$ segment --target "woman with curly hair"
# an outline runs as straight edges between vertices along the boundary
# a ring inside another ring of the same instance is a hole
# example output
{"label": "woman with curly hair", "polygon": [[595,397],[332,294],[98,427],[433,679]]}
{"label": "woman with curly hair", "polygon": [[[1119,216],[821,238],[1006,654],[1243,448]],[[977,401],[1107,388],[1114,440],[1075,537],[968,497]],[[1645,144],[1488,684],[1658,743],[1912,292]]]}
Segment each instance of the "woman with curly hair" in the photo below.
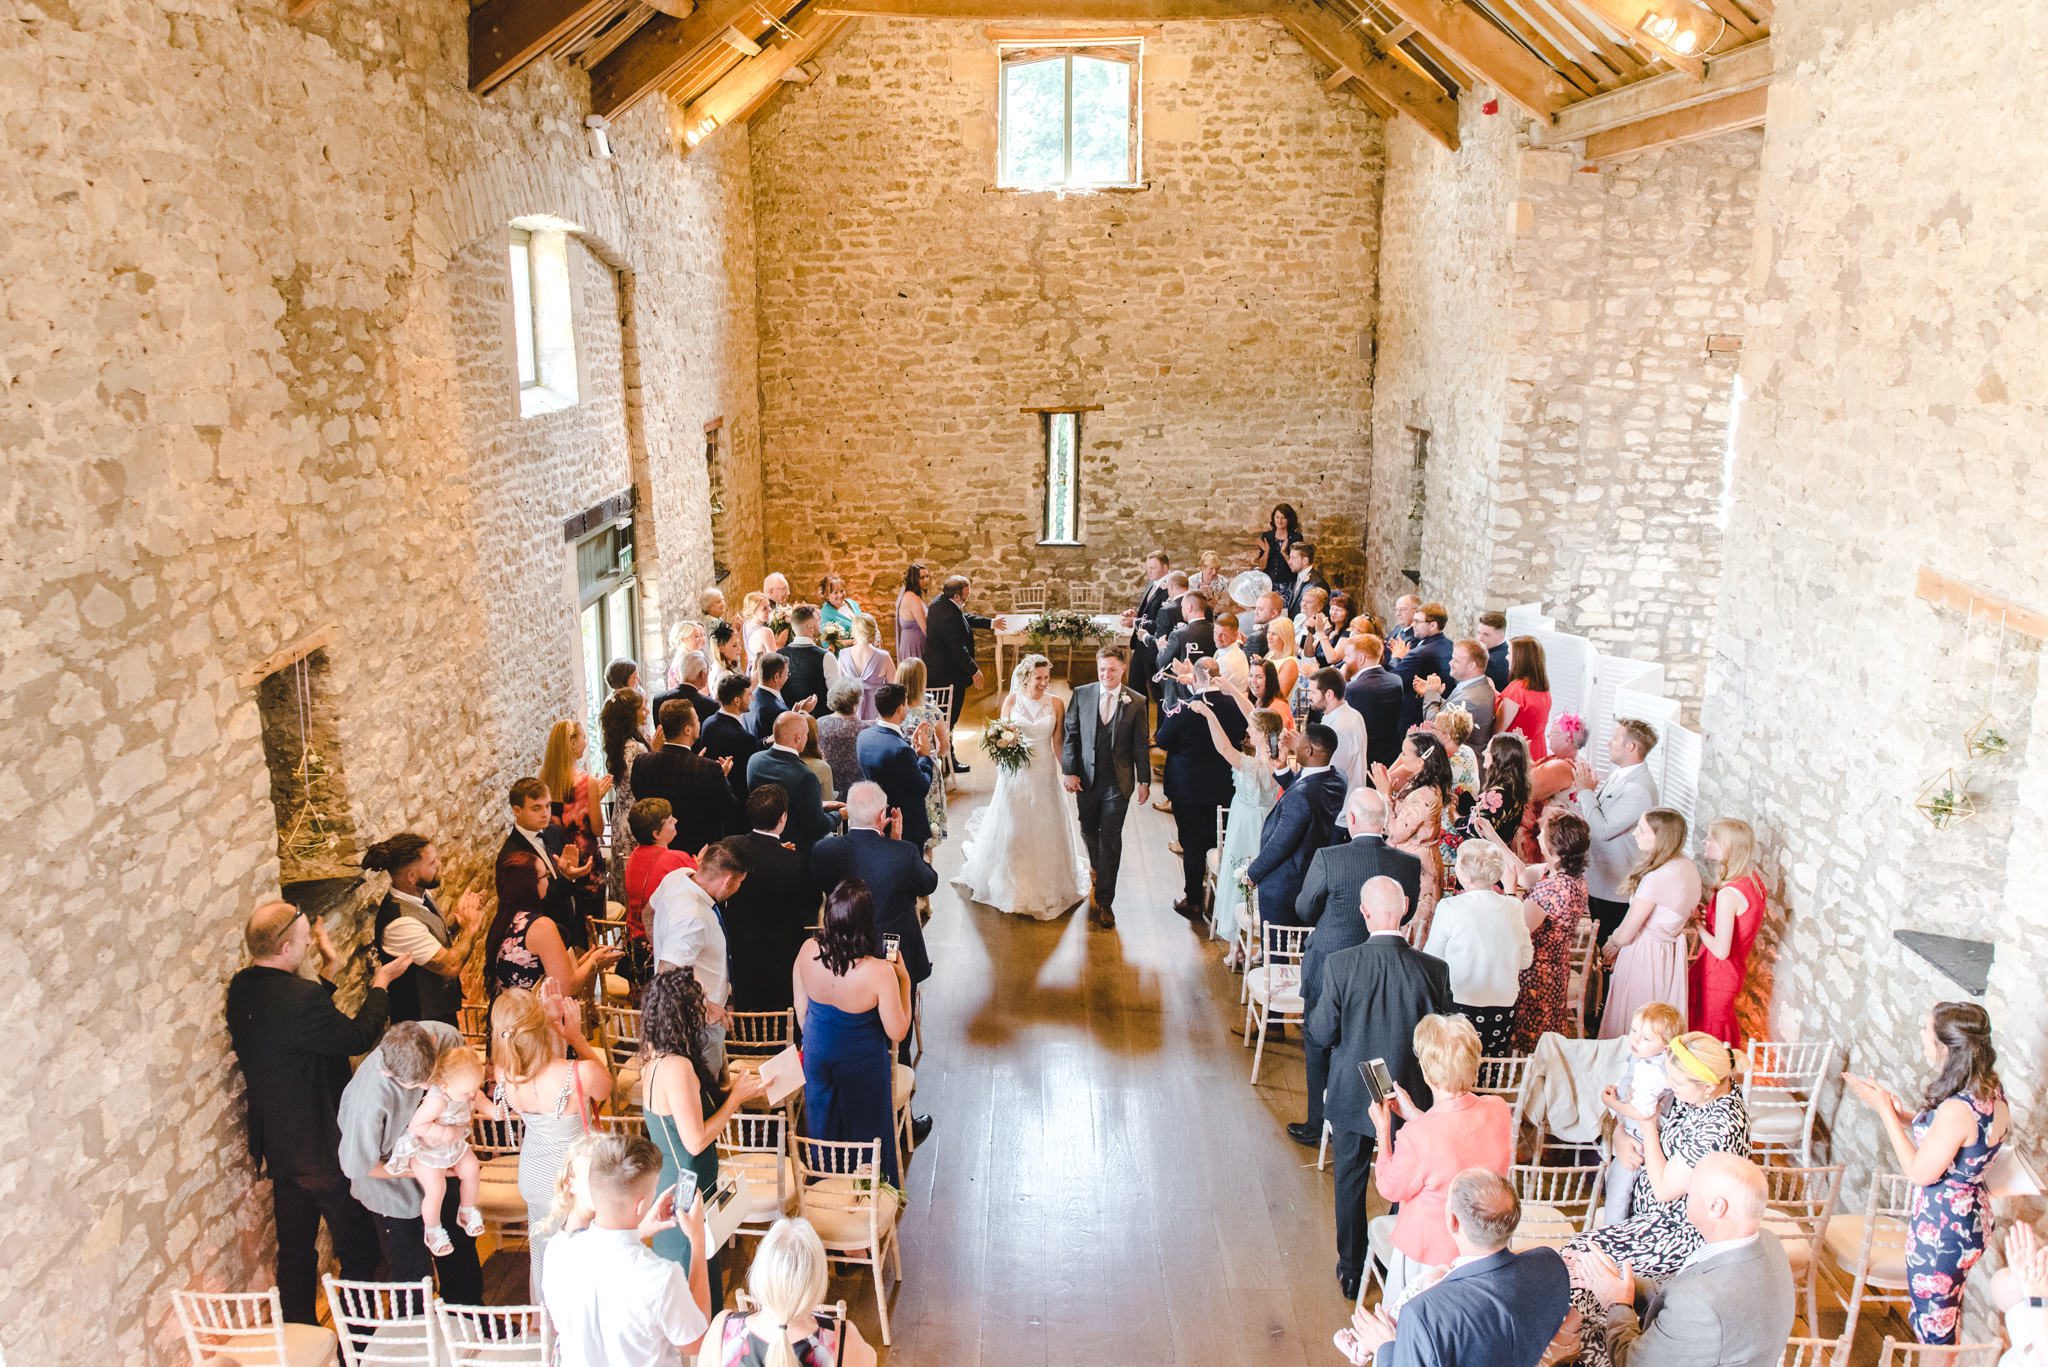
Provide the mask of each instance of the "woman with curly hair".
{"label": "woman with curly hair", "polygon": [[1387,801],[1391,815],[1385,842],[1416,857],[1420,864],[1420,883],[1415,909],[1407,928],[1410,944],[1426,943],[1443,879],[1443,865],[1437,849],[1445,815],[1453,803],[1453,784],[1450,762],[1441,739],[1426,728],[1419,727],[1409,732],[1395,765],[1376,764],[1371,767],[1372,784]]}
{"label": "woman with curly hair", "polygon": [[907,1035],[911,1025],[912,987],[900,954],[877,958],[879,939],[871,893],[863,880],[844,879],[825,896],[820,932],[800,950],[793,972],[794,1007],[803,1029],[806,1114],[811,1138],[843,1142],[880,1141],[884,1180],[900,1185],[892,1101],[893,1046]]}
{"label": "woman with curly hair", "polygon": [[[721,1096],[719,1076],[704,1059],[705,999],[693,972],[673,969],[656,974],[643,994],[641,1023],[643,1107],[649,1137],[663,1154],[658,1191],[675,1185],[685,1167],[694,1174],[697,1191],[709,1193],[718,1182],[717,1140],[741,1106],[765,1093],[765,1085],[756,1070],[736,1070],[731,1091]],[[654,1235],[653,1252],[690,1270],[691,1240],[677,1227]],[[719,1261],[714,1255],[706,1269],[712,1305],[722,1302]]]}

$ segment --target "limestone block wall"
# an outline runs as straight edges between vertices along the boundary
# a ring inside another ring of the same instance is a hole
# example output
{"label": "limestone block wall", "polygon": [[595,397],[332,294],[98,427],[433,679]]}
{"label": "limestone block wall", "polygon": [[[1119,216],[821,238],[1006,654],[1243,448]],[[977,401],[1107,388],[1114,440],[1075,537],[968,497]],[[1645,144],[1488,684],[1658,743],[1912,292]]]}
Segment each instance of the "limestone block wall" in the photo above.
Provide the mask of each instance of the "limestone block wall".
{"label": "limestone block wall", "polygon": [[[40,1098],[0,1118],[0,1187],[13,1244],[0,1293],[0,1352],[20,1362],[171,1360],[170,1287],[269,1284],[268,1195],[247,1159],[220,1005],[248,908],[277,892],[276,836],[254,689],[239,673],[284,643],[332,626],[325,676],[354,828],[374,836],[410,824],[434,833],[448,855],[450,893],[478,883],[502,830],[504,785],[536,764],[547,724],[577,709],[576,622],[560,519],[635,479],[647,487],[654,589],[681,596],[709,571],[701,427],[720,413],[753,450],[751,237],[745,132],[722,133],[685,162],[673,155],[659,102],[620,121],[609,163],[589,156],[581,78],[541,67],[481,102],[466,94],[466,7],[452,0],[329,0],[298,24],[279,6],[134,0],[80,7],[30,2],[0,34],[0,85],[13,97],[0,164],[0,451],[8,553],[0,556],[0,716],[24,742],[0,766],[8,961],[21,967],[0,1004],[6,1095]],[[573,223],[586,405],[551,419],[518,420],[504,261],[506,223],[532,213]]]}
{"label": "limestone block wall", "polygon": [[[1104,585],[1116,602],[1136,591],[1141,556],[1162,545],[1180,562],[1208,549],[1242,560],[1276,499],[1295,502],[1332,567],[1356,580],[1366,513],[1371,338],[1379,215],[1381,121],[1346,98],[1325,94],[1297,43],[1262,23],[1170,24],[1147,41],[1143,80],[1144,190],[1061,197],[996,190],[997,51],[977,23],[867,20],[849,34],[812,85],[788,94],[754,126],[766,558],[803,585],[828,565],[847,575],[857,597],[886,610],[908,561],[974,574],[994,607],[1010,586],[1043,579]],[[1039,548],[1042,434],[1027,405],[1101,404],[1082,418],[1082,548]]]}
{"label": "limestone block wall", "polygon": [[[1917,928],[1994,939],[1998,953],[1989,996],[2022,1145],[2041,1159],[2044,959],[2036,871],[2048,850],[2042,815],[2048,768],[2039,648],[1915,599],[1914,574],[1923,563],[2038,610],[2048,608],[2048,413],[2040,398],[2048,388],[2048,197],[2010,170],[2048,159],[2048,132],[2020,100],[1967,93],[2019,89],[2048,62],[2048,8],[2036,2],[1993,13],[1954,2],[1783,5],[1774,34],[1780,71],[1770,101],[1742,373],[1750,396],[1739,418],[1724,570],[1705,716],[1711,746],[1703,810],[1743,812],[1759,827],[1782,917],[1770,1025],[1785,1035],[1854,1039],[1851,1066],[1915,1093],[1927,1076],[1917,1034],[1929,1003],[1961,993],[1891,941],[1894,929]],[[1968,776],[1980,816],[1939,834],[1911,806],[1920,784],[1960,762],[1963,730],[1990,713],[2014,749]],[[1848,1107],[1838,1116],[1837,1141],[1862,1175],[1887,1149],[1870,1116]]]}

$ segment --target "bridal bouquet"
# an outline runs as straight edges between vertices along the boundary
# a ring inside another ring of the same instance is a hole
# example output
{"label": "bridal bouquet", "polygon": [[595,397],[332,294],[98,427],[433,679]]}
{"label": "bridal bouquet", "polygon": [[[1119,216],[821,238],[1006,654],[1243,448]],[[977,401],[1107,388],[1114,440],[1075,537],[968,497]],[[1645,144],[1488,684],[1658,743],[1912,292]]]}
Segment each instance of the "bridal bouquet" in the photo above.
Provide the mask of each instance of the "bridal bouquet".
{"label": "bridal bouquet", "polygon": [[1035,640],[1062,640],[1080,642],[1094,639],[1103,634],[1089,614],[1070,610],[1046,610],[1026,624],[1025,634]]}
{"label": "bridal bouquet", "polygon": [[983,750],[998,767],[1007,772],[1016,772],[1028,764],[1032,751],[1031,742],[1015,724],[1003,719],[996,719],[988,722],[984,729],[981,742]]}
{"label": "bridal bouquet", "polygon": [[823,626],[820,633],[821,644],[828,650],[835,653],[852,646],[852,638],[847,629],[835,622]]}
{"label": "bridal bouquet", "polygon": [[772,610],[767,620],[767,624],[772,633],[777,636],[783,636],[789,634],[792,630],[792,620],[790,614],[786,609],[778,607]]}

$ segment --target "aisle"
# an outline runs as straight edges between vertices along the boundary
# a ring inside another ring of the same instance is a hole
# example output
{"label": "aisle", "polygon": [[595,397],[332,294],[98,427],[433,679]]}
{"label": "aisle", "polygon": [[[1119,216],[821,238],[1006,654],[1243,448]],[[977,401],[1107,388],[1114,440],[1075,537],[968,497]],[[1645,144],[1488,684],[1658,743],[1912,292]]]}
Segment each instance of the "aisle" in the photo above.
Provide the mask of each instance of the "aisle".
{"label": "aisle", "polygon": [[[1328,1339],[1350,1310],[1336,1288],[1328,1179],[1282,1129],[1304,1113],[1298,1041],[1269,1047],[1261,1088],[1248,1085],[1250,1055],[1237,1038],[1237,979],[1220,967],[1220,950],[1172,913],[1179,863],[1166,849],[1172,820],[1148,808],[1130,818],[1117,932],[1090,931],[1083,915],[1040,925],[971,905],[943,881],[927,936],[936,969],[923,1002],[925,1050],[917,1104],[937,1125],[912,1162],[892,1365],[1022,1367],[1038,1364],[1324,1364],[1340,1361]],[[942,880],[958,868],[965,822],[994,784],[994,768],[964,736],[959,751],[970,762],[938,861]],[[864,1277],[834,1283],[873,1339],[873,1297]]]}

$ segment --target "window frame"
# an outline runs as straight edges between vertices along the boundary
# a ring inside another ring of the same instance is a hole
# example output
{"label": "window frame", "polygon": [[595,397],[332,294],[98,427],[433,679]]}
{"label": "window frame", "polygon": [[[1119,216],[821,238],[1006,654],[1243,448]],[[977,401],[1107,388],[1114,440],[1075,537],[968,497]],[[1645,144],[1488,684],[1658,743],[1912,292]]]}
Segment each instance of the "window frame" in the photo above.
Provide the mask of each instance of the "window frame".
{"label": "window frame", "polygon": [[579,404],[584,388],[582,345],[578,332],[580,306],[576,281],[577,253],[581,246],[576,230],[547,218],[521,218],[509,223],[506,259],[518,414],[523,419],[565,411]]}
{"label": "window frame", "polygon": [[[1029,193],[1142,189],[1142,79],[1144,38],[1130,38],[1047,38],[997,43],[998,131],[996,142],[996,184],[1000,190]],[[1111,181],[1075,181],[1074,176],[1074,60],[1078,56],[1124,64],[1130,69],[1126,138],[1126,179]],[[1064,170],[1059,182],[1027,183],[1009,180],[1007,148],[1011,127],[1008,75],[1012,67],[1057,60],[1063,63],[1062,157]]]}
{"label": "window frame", "polygon": [[541,387],[538,312],[535,304],[537,284],[533,271],[532,230],[515,226],[510,232],[508,248],[508,274],[512,288],[513,325],[515,337],[515,368],[521,392]]}
{"label": "window frame", "polygon": [[[1080,451],[1081,411],[1072,409],[1040,411],[1042,442],[1041,477],[1043,485],[1041,501],[1041,527],[1037,545],[1067,547],[1084,545],[1081,509],[1081,462]],[[1055,492],[1057,483],[1055,430],[1062,422],[1070,427],[1067,470],[1069,493],[1066,503],[1066,526],[1055,528]],[[1055,535],[1065,530],[1066,536]]]}

